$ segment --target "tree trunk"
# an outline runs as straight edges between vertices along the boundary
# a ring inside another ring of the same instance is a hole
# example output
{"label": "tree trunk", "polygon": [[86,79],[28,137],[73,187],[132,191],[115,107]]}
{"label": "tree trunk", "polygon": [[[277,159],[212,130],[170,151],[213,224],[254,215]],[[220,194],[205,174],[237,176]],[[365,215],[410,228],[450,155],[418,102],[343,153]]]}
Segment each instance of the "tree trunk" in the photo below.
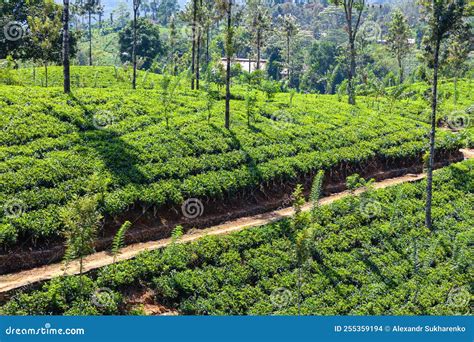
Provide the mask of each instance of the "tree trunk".
{"label": "tree trunk", "polygon": [[257,57],[256,66],[256,70],[260,70],[261,51],[261,29],[258,29],[257,32]]}
{"label": "tree trunk", "polygon": [[201,45],[201,30],[202,29],[198,28],[197,40],[197,44],[196,63],[196,89],[199,90],[200,86],[200,65]]}
{"label": "tree trunk", "polygon": [[210,27],[207,28],[206,39],[206,69],[210,62]]}
{"label": "tree trunk", "polygon": [[70,93],[70,63],[69,56],[70,52],[69,45],[69,0],[63,0],[63,47],[62,53],[63,55],[63,69],[64,83],[63,81],[64,89],[64,93]]}
{"label": "tree trunk", "polygon": [[355,43],[353,38],[351,36],[350,41],[350,65],[348,79],[348,86],[349,104],[354,105],[356,104],[355,99],[354,77],[355,76],[356,68],[356,58]]}
{"label": "tree trunk", "polygon": [[225,128],[230,130],[230,87],[231,65],[231,52],[232,34],[231,29],[232,31],[232,18],[231,13],[232,15],[231,8],[233,2],[229,1],[229,7],[227,13],[227,40],[226,45],[227,53],[226,60],[227,58],[226,73],[226,97],[225,120]]}
{"label": "tree trunk", "polygon": [[291,70],[290,63],[290,36],[288,33],[287,38],[287,61],[288,75],[288,79],[290,87],[291,87],[291,73],[290,68]]}
{"label": "tree trunk", "polygon": [[192,34],[192,51],[191,72],[191,90],[195,90],[195,79],[194,77],[195,71],[196,47],[196,36],[197,16],[197,0],[193,0],[193,13]]}
{"label": "tree trunk", "polygon": [[132,57],[133,69],[132,88],[136,90],[136,84],[137,64],[136,52],[137,38],[137,10],[138,9],[134,8],[133,21],[133,38]]}
{"label": "tree trunk", "polygon": [[[200,24],[197,28],[197,44],[196,65],[196,89],[199,90],[200,88],[200,61],[201,57],[202,37],[202,29]],[[200,0],[199,7],[201,11],[203,5],[202,0]],[[202,14],[200,10],[200,22],[202,22]]]}
{"label": "tree trunk", "polygon": [[91,19],[91,10],[89,10],[88,13],[88,21],[89,45],[89,65],[92,66],[92,36]]}
{"label": "tree trunk", "polygon": [[431,124],[430,138],[429,149],[429,158],[427,170],[427,187],[426,189],[427,193],[425,213],[425,223],[427,228],[431,230],[432,228],[432,199],[433,177],[433,172],[435,157],[435,144],[436,122],[437,102],[438,80],[439,56],[440,42],[441,41],[437,40],[434,53],[434,71],[433,78],[432,101]]}
{"label": "tree trunk", "polygon": [[399,74],[399,84],[402,84],[404,80],[404,75],[402,63],[402,58],[399,56],[398,55],[397,62],[398,60]]}

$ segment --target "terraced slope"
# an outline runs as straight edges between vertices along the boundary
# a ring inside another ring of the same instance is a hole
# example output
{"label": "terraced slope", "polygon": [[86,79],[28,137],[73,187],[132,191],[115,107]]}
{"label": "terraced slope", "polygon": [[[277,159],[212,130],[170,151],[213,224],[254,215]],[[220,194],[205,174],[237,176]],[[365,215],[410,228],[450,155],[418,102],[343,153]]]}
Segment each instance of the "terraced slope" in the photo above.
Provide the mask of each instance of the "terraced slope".
{"label": "terraced slope", "polygon": [[474,161],[470,160],[446,168],[435,173],[434,192],[434,227],[432,231],[425,230],[423,213],[425,182],[408,183],[385,189],[365,192],[359,197],[350,196],[326,206],[319,207],[312,216],[304,213],[277,223],[224,236],[210,236],[188,244],[173,244],[164,250],[143,253],[132,259],[101,269],[92,276],[76,277],[60,277],[46,283],[41,289],[28,293],[18,293],[2,309],[2,314],[29,315],[69,314],[143,314],[143,308],[131,305],[128,295],[142,291],[149,294],[149,300],[157,306],[165,306],[182,314],[215,315],[243,315],[294,314],[331,315],[437,315],[472,314],[470,287],[472,276],[472,244],[474,220]]}
{"label": "terraced slope", "polygon": [[[383,112],[363,102],[355,108],[338,101],[336,96],[297,95],[290,106],[287,94],[277,94],[274,100],[268,101],[260,92],[256,112],[247,125],[247,113],[241,87],[237,87],[232,104],[232,130],[223,130],[223,101],[217,101],[209,123],[204,96],[201,92],[179,91],[173,98],[172,111],[165,111],[159,87],[133,92],[122,87],[126,83],[115,76],[113,68],[77,68],[72,71],[88,80],[97,72],[96,83],[85,83],[97,87],[77,89],[72,96],[64,96],[59,88],[0,86],[0,185],[0,202],[5,210],[0,211],[0,244],[5,254],[16,248],[36,248],[61,243],[63,229],[60,212],[65,205],[81,196],[97,195],[101,212],[110,220],[103,235],[112,234],[131,210],[157,213],[163,208],[178,210],[185,199],[197,198],[203,201],[225,201],[230,198],[246,201],[270,189],[279,188],[288,183],[293,184],[305,177],[309,179],[317,170],[326,169],[329,183],[344,180],[346,176],[356,171],[379,167],[393,168],[419,165],[426,146],[428,125],[397,111]],[[439,131],[437,148],[440,156],[449,157],[466,143],[462,135]],[[149,78],[159,82],[160,76],[149,74]],[[52,80],[60,69],[51,68]]]}

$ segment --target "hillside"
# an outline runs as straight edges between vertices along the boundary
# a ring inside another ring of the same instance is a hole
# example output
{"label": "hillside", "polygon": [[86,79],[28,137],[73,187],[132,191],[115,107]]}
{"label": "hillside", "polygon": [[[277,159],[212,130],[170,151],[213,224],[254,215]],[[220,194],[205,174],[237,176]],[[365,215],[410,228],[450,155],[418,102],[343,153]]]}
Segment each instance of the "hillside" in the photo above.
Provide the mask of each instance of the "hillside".
{"label": "hillside", "polygon": [[435,172],[436,211],[433,232],[417,224],[422,221],[425,182],[400,185],[392,188],[367,192],[359,197],[350,196],[331,205],[316,208],[312,215],[301,213],[289,220],[221,237],[207,237],[189,244],[173,244],[164,250],[144,253],[132,260],[119,263],[102,269],[90,276],[57,278],[45,284],[41,289],[27,293],[18,292],[1,310],[2,314],[13,315],[89,314],[94,315],[161,313],[172,311],[181,314],[216,315],[293,315],[297,314],[326,315],[457,315],[473,314],[469,304],[472,251],[471,247],[474,212],[474,162],[466,161]]}
{"label": "hillside", "polygon": [[7,1],[0,3],[0,289],[0,342],[27,338],[87,341],[300,342],[316,341],[373,342],[473,341],[474,229],[474,80],[473,1],[359,0],[90,0],[70,1],[47,0]]}
{"label": "hillside", "polygon": [[[290,93],[279,93],[271,100],[259,91],[256,108],[249,125],[245,100],[245,87],[236,85],[231,104],[233,109],[231,131],[223,131],[223,100],[218,101],[212,109],[209,122],[205,93],[185,90],[183,85],[173,98],[173,107],[166,113],[159,85],[161,76],[148,73],[140,73],[140,90],[133,92],[127,89],[127,72],[109,67],[85,68],[73,68],[73,77],[82,87],[68,97],[55,87],[0,86],[1,123],[0,152],[0,200],[5,209],[0,214],[0,242],[4,256],[16,251],[47,249],[62,245],[64,228],[60,213],[68,204],[83,196],[98,195],[99,209],[106,219],[99,236],[105,239],[99,249],[107,248],[109,238],[125,220],[133,220],[135,230],[144,231],[132,241],[166,237],[176,224],[184,224],[185,228],[202,227],[232,217],[278,207],[292,191],[296,183],[308,184],[318,170],[326,170],[325,191],[330,192],[344,187],[346,177],[356,172],[368,177],[384,171],[409,172],[422,166],[422,157],[426,149],[427,126],[424,122],[424,101],[416,99],[422,88],[416,85],[404,99],[394,100],[365,97],[355,109],[332,95],[295,95],[290,105]],[[458,135],[442,129],[438,132],[437,148],[440,163],[460,159],[458,149],[473,141],[466,131]],[[181,205],[189,199],[199,199],[203,207],[201,216],[190,219],[182,215]],[[31,70],[25,70],[15,75],[15,83],[31,84]],[[60,85],[60,67],[50,69],[50,85]],[[457,108],[464,108],[472,95],[464,91]],[[20,258],[16,264],[4,263],[3,273],[11,267],[22,267]],[[470,88],[470,83],[461,82],[460,89]],[[41,79],[41,70],[36,70],[36,80]],[[464,116],[473,115],[463,111]]]}
{"label": "hillside", "polygon": [[[173,113],[164,113],[159,89],[145,89],[135,92],[124,89],[125,81],[116,81],[114,68],[77,68],[73,75],[89,86],[112,86],[106,89],[80,88],[70,97],[62,94],[58,88],[0,86],[1,121],[3,134],[0,139],[1,175],[1,202],[21,210],[20,215],[6,215],[7,209],[1,216],[2,246],[6,252],[19,241],[30,241],[32,246],[61,237],[62,226],[58,215],[61,208],[76,197],[92,193],[101,193],[101,212],[111,216],[122,214],[136,205],[156,211],[165,206],[180,206],[187,198],[198,198],[205,202],[224,199],[230,195],[252,198],[263,184],[293,183],[302,177],[323,169],[335,181],[342,181],[353,172],[361,172],[372,162],[380,163],[388,168],[418,163],[425,150],[427,125],[411,118],[417,115],[415,100],[412,108],[401,104],[393,106],[392,113],[382,114],[388,107],[382,103],[380,112],[371,108],[370,98],[355,109],[337,100],[336,96],[296,95],[290,107],[288,94],[279,94],[272,100],[266,100],[262,92],[258,96],[258,111],[248,126],[243,89],[234,92],[232,124],[233,129],[228,132],[222,130],[223,101],[217,101],[209,123],[203,93],[186,91],[176,95]],[[439,131],[438,150],[449,155],[465,144],[465,136]],[[140,74],[152,88],[161,76]],[[59,79],[59,68],[51,68],[51,83]]]}

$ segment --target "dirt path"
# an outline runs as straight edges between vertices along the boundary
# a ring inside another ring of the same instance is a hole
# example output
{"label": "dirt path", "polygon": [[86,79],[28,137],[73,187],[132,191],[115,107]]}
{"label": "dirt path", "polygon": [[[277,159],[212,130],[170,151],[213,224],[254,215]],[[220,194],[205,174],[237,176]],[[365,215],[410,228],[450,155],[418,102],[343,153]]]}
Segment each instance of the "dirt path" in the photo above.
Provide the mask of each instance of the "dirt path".
{"label": "dirt path", "polygon": [[474,159],[474,149],[462,149],[460,150],[464,155],[466,160],[467,159]]}
{"label": "dirt path", "polygon": [[[186,234],[180,239],[180,243],[187,243],[209,235],[223,235],[249,228],[260,226],[274,222],[289,217],[293,215],[293,209],[289,207],[265,213],[242,218],[230,221],[210,228],[191,231]],[[9,292],[15,289],[35,283],[48,280],[61,275],[73,275],[79,273],[79,262],[71,262],[66,273],[62,263],[57,263],[15,273],[0,276],[0,294]],[[131,259],[143,252],[159,249],[165,247],[171,243],[171,238],[130,245],[122,249],[121,254],[117,257],[117,261]],[[106,251],[93,254],[84,259],[84,271],[87,272],[112,264],[114,258]],[[426,176],[423,174],[409,174],[405,176],[383,180],[374,184],[375,189],[385,188],[407,182],[412,182],[422,180]],[[349,196],[349,192],[345,191],[324,198],[320,200],[321,205],[326,205],[343,198]],[[474,149],[465,150],[461,150],[466,159],[474,159]],[[310,203],[306,203],[303,207],[303,211],[308,211],[312,208]],[[364,190],[360,190],[355,193],[359,194]]]}

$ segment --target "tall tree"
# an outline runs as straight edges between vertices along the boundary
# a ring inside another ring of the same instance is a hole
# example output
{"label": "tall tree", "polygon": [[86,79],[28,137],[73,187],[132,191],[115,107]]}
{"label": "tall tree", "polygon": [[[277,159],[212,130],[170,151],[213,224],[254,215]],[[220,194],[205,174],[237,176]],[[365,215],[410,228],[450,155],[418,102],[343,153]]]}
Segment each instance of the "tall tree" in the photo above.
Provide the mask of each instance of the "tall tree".
{"label": "tall tree", "polygon": [[198,22],[196,29],[197,50],[196,51],[196,89],[199,90],[200,86],[200,66],[201,56],[202,34],[202,26],[204,18],[203,7],[203,1],[199,0],[198,10],[197,17]]}
{"label": "tall tree", "polygon": [[456,34],[461,27],[466,7],[465,0],[421,0],[420,3],[424,11],[428,25],[428,31],[424,38],[425,48],[425,57],[429,65],[433,70],[431,105],[431,125],[429,147],[429,152],[427,170],[427,177],[425,219],[425,224],[428,229],[432,229],[432,199],[433,177],[433,170],[435,158],[435,144],[436,118],[438,102],[438,75],[440,64],[440,50],[442,42],[450,36]]}
{"label": "tall tree", "polygon": [[156,21],[157,19],[157,14],[158,4],[156,0],[151,0],[150,5],[151,17],[153,21]]}
{"label": "tall tree", "polygon": [[63,48],[62,52],[63,64],[63,75],[64,79],[63,83],[64,93],[70,93],[70,62],[69,31],[69,0],[63,0]]}
{"label": "tall tree", "polygon": [[225,17],[227,22],[226,27],[225,49],[226,57],[226,94],[225,117],[225,128],[230,130],[230,96],[231,98],[230,90],[231,68],[231,60],[234,52],[233,41],[234,30],[232,24],[232,8],[235,0],[218,0],[218,8],[221,14]]}
{"label": "tall tree", "polygon": [[292,81],[292,71],[291,50],[291,46],[292,40],[298,32],[299,28],[296,21],[295,17],[291,15],[285,15],[279,19],[282,25],[282,29],[285,35],[286,45],[286,61],[288,73],[288,80],[290,85],[292,84],[291,79]]}
{"label": "tall tree", "polygon": [[171,66],[171,70],[170,70],[173,75],[176,76],[177,70],[177,62],[176,49],[177,37],[176,20],[174,15],[170,18],[169,25],[169,51],[168,60],[170,60],[172,64]]}
{"label": "tall tree", "polygon": [[133,69],[132,88],[136,90],[136,85],[137,63],[137,22],[141,0],[133,0],[133,36],[132,57]]}
{"label": "tall tree", "polygon": [[396,57],[399,70],[399,84],[403,83],[404,77],[403,66],[402,62],[404,57],[409,53],[410,49],[409,39],[410,37],[410,29],[406,18],[401,10],[397,9],[394,13],[391,22],[389,23],[388,34],[387,39],[389,48],[393,55]]}
{"label": "tall tree", "polygon": [[467,69],[466,64],[471,48],[471,38],[470,23],[463,23],[459,28],[458,32],[450,36],[447,42],[446,61],[446,71],[448,75],[454,77],[453,88],[454,86],[454,97],[453,95],[454,104],[457,104],[458,96],[458,91],[457,86],[458,82],[458,78],[462,76]]}
{"label": "tall tree", "polygon": [[198,1],[200,0],[192,0],[193,9],[192,10],[192,48],[191,75],[191,89],[194,90],[195,88],[195,69],[196,57],[197,29]]}
{"label": "tall tree", "polygon": [[[162,40],[160,36],[160,31],[158,25],[154,25],[150,20],[143,18],[138,18],[137,23],[137,43],[135,48],[135,52],[137,59],[141,59],[143,61],[142,68],[147,69],[151,67],[154,60],[159,56],[163,56],[165,52],[165,48]],[[133,63],[132,54],[133,54],[134,24],[131,20],[119,33],[119,41],[120,57],[122,62],[126,62]]]}
{"label": "tall tree", "polygon": [[100,9],[100,0],[86,0],[83,4],[83,13],[87,13],[88,21],[88,29],[89,51],[89,65],[91,66],[93,65],[92,52],[92,15],[97,13]]}
{"label": "tall tree", "polygon": [[62,9],[52,0],[45,0],[43,6],[36,6],[31,9],[31,14],[27,18],[29,33],[29,37],[33,46],[31,57],[35,60],[39,61],[43,64],[45,71],[45,86],[48,87],[48,64],[53,61],[57,61],[60,53],[58,49],[58,42],[60,46],[62,23]]}
{"label": "tall tree", "polygon": [[167,26],[169,23],[170,18],[177,13],[179,9],[179,5],[177,0],[161,0],[156,8],[156,18],[157,22],[163,26]]}
{"label": "tall tree", "polygon": [[356,74],[356,47],[355,43],[357,34],[360,27],[362,15],[365,7],[365,0],[330,0],[337,6],[342,5],[344,10],[346,25],[346,31],[348,35],[349,49],[348,87],[349,104],[355,105],[356,101],[355,96],[355,84],[354,82]]}
{"label": "tall tree", "polygon": [[262,0],[247,0],[247,10],[246,17],[248,25],[250,31],[255,45],[256,59],[256,69],[259,70],[261,69],[261,50],[264,44],[265,37],[267,32],[270,28],[271,23],[270,16],[268,9],[264,4]]}
{"label": "tall tree", "polygon": [[[30,59],[28,55],[25,56],[25,52],[31,52],[30,41],[27,32],[27,16],[37,9],[34,8],[44,6],[45,0],[13,1],[6,1],[4,0],[0,2],[0,22],[2,23],[2,27],[0,27],[0,59],[7,59],[8,55],[16,59]],[[6,39],[6,33],[8,30],[9,39]],[[7,24],[12,21],[14,25],[10,26]]]}
{"label": "tall tree", "polygon": [[98,3],[96,11],[97,15],[98,15],[98,19],[99,29],[102,29],[102,25],[103,19],[102,19],[104,15],[104,5],[102,5],[100,0],[98,0]]}
{"label": "tall tree", "polygon": [[205,40],[205,63],[206,69],[211,61],[210,50],[211,36],[212,32],[212,28],[217,16],[216,14],[215,1],[213,0],[204,0],[204,3],[201,9],[203,16],[202,28],[206,35]]}

